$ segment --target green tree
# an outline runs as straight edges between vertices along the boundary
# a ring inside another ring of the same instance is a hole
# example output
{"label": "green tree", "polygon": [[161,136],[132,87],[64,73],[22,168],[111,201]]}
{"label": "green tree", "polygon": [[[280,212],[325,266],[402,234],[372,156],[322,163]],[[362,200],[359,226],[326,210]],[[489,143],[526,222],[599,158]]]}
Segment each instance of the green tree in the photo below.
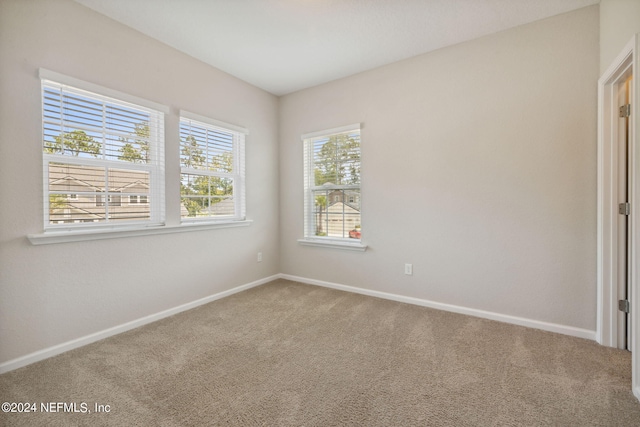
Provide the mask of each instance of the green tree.
{"label": "green tree", "polygon": [[50,194],[49,199],[49,204],[50,214],[54,214],[56,210],[60,210],[64,209],[68,207],[68,202],[66,196],[61,194]]}
{"label": "green tree", "polygon": [[[183,197],[183,205],[187,209],[189,217],[195,217],[202,211],[213,205],[222,201],[225,196],[233,196],[233,182],[230,178],[213,176],[197,176],[185,183],[181,183],[181,195],[186,196],[198,196],[196,197]],[[233,171],[233,152],[224,152],[211,157],[209,163],[204,153],[193,136],[189,135],[181,142],[181,166],[196,169],[205,169],[216,172],[229,173]]]}
{"label": "green tree", "polygon": [[186,209],[187,209],[188,213],[188,217],[196,217],[198,213],[202,210],[203,206],[203,203],[201,203],[201,199],[185,198],[183,198],[183,204]]}
{"label": "green tree", "polygon": [[214,170],[220,172],[230,173],[233,172],[233,153],[229,151],[226,151],[222,153],[214,156],[211,161],[210,170]]}
{"label": "green tree", "polygon": [[195,217],[201,211],[204,206],[203,198],[199,197],[195,198],[185,197],[183,196],[200,196],[208,194],[208,177],[196,176],[193,180],[189,180],[185,183],[181,181],[181,189],[182,203],[187,210],[189,217]]}
{"label": "green tree", "polygon": [[131,138],[135,141],[132,143],[125,141],[129,140],[120,136],[119,140],[122,144],[122,146],[119,150],[121,154],[118,158],[120,160],[136,163],[147,163],[149,160],[149,140],[150,132],[148,123],[144,122],[135,124],[134,132]]}
{"label": "green tree", "polygon": [[359,184],[360,180],[360,156],[359,148],[360,144],[359,140],[351,137],[347,134],[331,135],[316,154],[314,171],[315,179],[315,185],[319,186],[328,183],[339,185]]}
{"label": "green tree", "polygon": [[188,135],[185,139],[181,144],[181,166],[189,168],[201,168],[204,164],[206,159],[201,148],[199,146],[196,139],[192,135]]}
{"label": "green tree", "polygon": [[[233,172],[233,153],[229,152],[225,152],[214,157],[210,169],[218,172],[229,173]],[[226,196],[232,195],[233,186],[232,182],[229,178],[215,177],[211,177],[211,195]],[[220,199],[216,199],[214,203],[220,201]]]}
{"label": "green tree", "polygon": [[324,208],[325,210],[327,206],[327,200],[326,196],[316,196],[315,201],[319,214],[318,216],[319,218],[318,225],[316,231],[316,235],[321,236],[325,236],[326,234],[323,230],[322,213]]}
{"label": "green tree", "polygon": [[200,196],[193,198],[183,198],[183,203],[188,212],[188,216],[193,217],[197,216],[201,211],[223,200],[223,196],[233,196],[233,181],[229,178],[210,176],[197,176],[187,184],[181,183],[181,193],[184,197],[186,195],[193,196]]}
{"label": "green tree", "polygon": [[47,141],[44,149],[46,153],[55,154],[67,154],[75,156],[79,156],[81,152],[96,157],[100,154],[100,144],[94,141],[92,136],[87,135],[83,130],[75,130],[70,132],[64,132],[54,138],[54,142]]}
{"label": "green tree", "polygon": [[[206,159],[201,148],[199,147],[196,139],[192,135],[188,135],[181,143],[181,166],[189,168],[202,168]],[[209,194],[209,186],[208,177],[202,176],[198,176],[187,184],[181,183],[181,195],[186,196],[204,196]],[[206,199],[202,197],[195,198],[183,197],[183,204],[187,210],[189,217],[195,217],[206,205]]]}
{"label": "green tree", "polygon": [[120,150],[121,154],[117,159],[137,163],[146,163],[146,159],[140,150],[136,148],[130,143],[125,143]]}

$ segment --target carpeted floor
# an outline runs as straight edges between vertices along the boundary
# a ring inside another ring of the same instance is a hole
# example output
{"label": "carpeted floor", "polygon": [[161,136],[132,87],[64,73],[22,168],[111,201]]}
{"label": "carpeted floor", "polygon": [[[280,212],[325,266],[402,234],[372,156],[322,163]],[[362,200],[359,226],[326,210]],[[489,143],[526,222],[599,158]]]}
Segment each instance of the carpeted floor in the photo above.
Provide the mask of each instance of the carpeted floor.
{"label": "carpeted floor", "polygon": [[[0,401],[5,402],[36,402],[38,413],[0,414],[1,426],[204,426],[208,425],[269,426],[537,426],[640,426],[640,405],[630,390],[631,359],[628,352],[607,348],[586,340],[314,286],[279,280],[0,376]],[[42,402],[76,403],[77,413],[41,413]],[[109,405],[109,412],[95,413],[95,404]]]}

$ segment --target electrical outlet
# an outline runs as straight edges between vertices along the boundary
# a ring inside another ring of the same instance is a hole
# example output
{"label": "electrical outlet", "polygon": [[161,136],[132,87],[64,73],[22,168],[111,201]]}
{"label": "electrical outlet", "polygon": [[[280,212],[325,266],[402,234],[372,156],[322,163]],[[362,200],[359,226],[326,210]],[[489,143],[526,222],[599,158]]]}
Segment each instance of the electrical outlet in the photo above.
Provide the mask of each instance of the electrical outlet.
{"label": "electrical outlet", "polygon": [[257,257],[257,262],[262,262],[262,252],[258,252]]}
{"label": "electrical outlet", "polygon": [[405,267],[404,271],[405,275],[412,275],[413,271],[412,266],[412,264],[407,263],[406,265],[405,263]]}

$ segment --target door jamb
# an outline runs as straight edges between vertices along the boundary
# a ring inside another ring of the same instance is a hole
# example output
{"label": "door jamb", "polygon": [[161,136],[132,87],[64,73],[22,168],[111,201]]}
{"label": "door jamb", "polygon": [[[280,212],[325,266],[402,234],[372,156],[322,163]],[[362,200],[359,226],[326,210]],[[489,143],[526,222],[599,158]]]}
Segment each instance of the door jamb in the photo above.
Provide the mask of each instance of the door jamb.
{"label": "door jamb", "polygon": [[640,203],[636,209],[635,200],[640,200],[640,185],[635,184],[640,176],[640,140],[637,131],[640,120],[640,112],[638,106],[640,87],[638,83],[640,66],[639,52],[640,34],[636,34],[627,44],[598,81],[598,174],[597,271],[597,318],[596,341],[602,345],[617,347],[617,262],[617,157],[618,152],[617,135],[618,106],[615,86],[631,68],[633,75],[630,93],[631,112],[629,138],[629,201],[631,208],[629,223],[631,229],[629,246],[631,263],[629,290],[629,298],[631,309],[632,388],[636,397],[640,400],[640,295],[638,279],[640,256],[640,237],[637,226],[640,222]]}

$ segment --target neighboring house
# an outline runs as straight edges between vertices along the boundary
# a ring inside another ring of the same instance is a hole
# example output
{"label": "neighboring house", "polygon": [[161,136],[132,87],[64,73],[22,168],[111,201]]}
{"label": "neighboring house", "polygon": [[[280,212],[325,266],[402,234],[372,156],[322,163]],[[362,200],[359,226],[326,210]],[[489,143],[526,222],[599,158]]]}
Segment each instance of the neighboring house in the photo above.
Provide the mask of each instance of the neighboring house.
{"label": "neighboring house", "polygon": [[234,215],[235,211],[235,206],[233,198],[227,198],[215,203],[210,205],[200,213],[197,215],[202,216],[230,216]]}
{"label": "neighboring house", "polygon": [[352,191],[348,190],[335,190],[328,193],[328,198],[329,204],[340,202],[347,203],[353,206],[360,206],[360,196],[359,192]]}
{"label": "neighboring house", "polygon": [[326,236],[333,237],[345,238],[349,237],[349,231],[360,227],[361,216],[359,210],[349,204],[341,202],[337,202],[329,205],[326,211],[316,213],[316,229],[318,233],[326,233]]}
{"label": "neighboring house", "polygon": [[[149,195],[149,177],[147,173],[121,169],[110,169],[108,178],[109,188],[107,193],[105,182],[105,172],[104,168],[76,165],[58,164],[50,166],[49,175],[49,189],[51,196],[49,205],[50,223],[57,224],[91,222],[103,222],[108,215],[110,221],[119,220],[126,221],[150,219]],[[227,198],[211,205],[199,212],[197,216],[233,216],[235,212],[234,198]],[[181,203],[181,217],[188,217],[188,209]]]}
{"label": "neighboring house", "polygon": [[107,214],[110,220],[143,220],[148,219],[150,214],[149,203],[149,175],[143,172],[117,169],[109,169],[108,181],[110,185],[107,193],[104,168],[74,165],[50,165],[49,172],[49,189],[51,194],[49,207],[50,217],[50,223],[55,224],[105,221]]}
{"label": "neighboring house", "polygon": [[[325,235],[329,237],[334,237],[345,238],[349,237],[349,231],[360,228],[360,195],[359,191],[337,189],[326,192],[327,205],[326,209],[319,209],[316,214],[316,231],[318,235]],[[332,182],[328,182],[323,185],[332,186]]]}

